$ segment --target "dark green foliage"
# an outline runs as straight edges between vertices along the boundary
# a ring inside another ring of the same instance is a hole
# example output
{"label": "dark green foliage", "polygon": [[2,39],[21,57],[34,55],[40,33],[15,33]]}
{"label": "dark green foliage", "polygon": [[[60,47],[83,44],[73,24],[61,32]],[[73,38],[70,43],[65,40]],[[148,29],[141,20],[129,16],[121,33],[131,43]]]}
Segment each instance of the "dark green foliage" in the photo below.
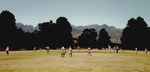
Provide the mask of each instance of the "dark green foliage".
{"label": "dark green foliage", "polygon": [[132,18],[128,21],[127,26],[123,31],[121,39],[122,43],[123,43],[122,46],[124,49],[133,49],[137,48],[141,50],[141,49],[145,49],[147,46],[148,41],[149,43],[148,39],[149,40],[148,34],[149,28],[148,30],[147,24],[144,20],[143,18],[139,17],[136,19]]}
{"label": "dark green foliage", "polygon": [[107,46],[111,44],[110,38],[111,38],[108,34],[104,28],[102,29],[101,29],[99,33],[99,37],[97,42],[97,46],[99,49],[109,47]]}
{"label": "dark green foliage", "polygon": [[39,44],[37,45],[41,45],[38,47],[42,47],[49,46],[54,49],[56,49],[56,47],[66,46],[68,47],[72,45],[73,44],[71,30],[72,32],[72,27],[71,27],[69,22],[68,21],[65,17],[61,17],[56,20],[56,24],[51,21],[50,22],[46,22],[41,24],[39,24],[39,29],[41,30],[38,34],[38,40]]}
{"label": "dark green foliage", "polygon": [[12,44],[13,41],[14,43],[15,34],[16,30],[15,21],[16,21],[14,15],[8,11],[2,11],[2,13],[0,15],[0,33],[1,37],[0,35],[0,41],[2,45],[0,46],[3,48],[4,48],[8,45],[11,46]]}
{"label": "dark green foliage", "polygon": [[68,20],[64,17],[59,17],[56,21],[57,26],[56,27],[56,36],[57,40],[56,38],[58,45],[59,46],[69,46],[73,44],[73,40],[71,32],[72,30],[72,28]]}
{"label": "dark green foliage", "polygon": [[82,34],[78,37],[78,45],[82,47],[90,47],[88,46],[92,47],[95,47],[96,45],[96,41],[97,33],[95,29],[84,29]]}
{"label": "dark green foliage", "polygon": [[73,40],[71,32],[72,31],[72,27],[70,25],[69,21],[64,17],[59,17],[56,22],[56,24],[51,21],[49,22],[45,22],[41,24],[39,24],[39,27],[40,31],[34,31],[33,33],[27,32],[26,33],[21,29],[19,28],[18,30],[15,24],[15,18],[13,14],[8,11],[3,11],[0,15],[0,35],[1,33],[0,40],[0,48],[4,48],[5,50],[6,46],[8,46],[12,49],[14,50],[18,50],[22,48],[27,49],[33,49],[35,47],[39,48],[43,48],[47,46],[50,46],[50,48],[56,49],[56,47],[66,46],[68,47],[72,45],[73,45]]}
{"label": "dark green foliage", "polygon": [[[73,45],[73,41],[77,41],[75,42],[76,44],[74,45],[78,45],[82,47],[97,47],[100,49],[104,47],[106,48],[107,46],[112,44],[110,40],[111,37],[108,34],[105,29],[101,29],[99,33],[99,37],[97,41],[96,43],[96,41],[97,33],[95,29],[84,29],[83,33],[77,38],[79,39],[73,39],[71,34],[72,28],[68,20],[64,17],[59,17],[56,21],[56,23],[51,22],[53,21],[46,22],[39,24],[39,27],[40,31],[35,31],[31,33],[29,32],[25,32],[21,29],[17,29],[15,21],[15,17],[11,12],[7,11],[2,11],[0,15],[0,48],[1,48],[5,49],[7,45],[8,46],[11,48],[15,50],[18,50],[22,48],[31,49],[32,49],[35,47],[39,48],[43,48],[47,46],[50,46],[50,48],[55,49],[62,46],[68,47]],[[147,49],[150,48],[150,43],[149,45],[150,39],[150,29],[147,25],[143,18],[139,17],[137,19],[131,18],[128,22],[126,28],[124,28],[121,39],[122,43],[122,48],[127,49],[135,49],[136,47],[141,50],[147,48]]]}

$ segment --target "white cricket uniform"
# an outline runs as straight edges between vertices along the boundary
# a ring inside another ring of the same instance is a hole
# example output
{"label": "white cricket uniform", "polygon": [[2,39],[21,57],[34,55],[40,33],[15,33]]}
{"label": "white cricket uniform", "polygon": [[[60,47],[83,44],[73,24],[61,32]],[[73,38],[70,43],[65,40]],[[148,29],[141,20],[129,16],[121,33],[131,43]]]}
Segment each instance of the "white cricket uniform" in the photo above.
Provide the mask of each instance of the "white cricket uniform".
{"label": "white cricket uniform", "polygon": [[77,49],[78,49],[79,52],[80,48],[79,45]]}
{"label": "white cricket uniform", "polygon": [[9,51],[9,47],[8,48],[7,46],[6,51]]}
{"label": "white cricket uniform", "polygon": [[89,53],[91,49],[91,48],[89,46],[88,51]]}
{"label": "white cricket uniform", "polygon": [[110,54],[111,47],[112,46],[108,45],[108,51]]}
{"label": "white cricket uniform", "polygon": [[46,47],[47,50],[49,50],[49,47]]}
{"label": "white cricket uniform", "polygon": [[33,50],[34,50],[35,52],[36,48],[35,46]]}
{"label": "white cricket uniform", "polygon": [[145,53],[147,54],[147,50],[148,51],[146,47],[145,49]]}
{"label": "white cricket uniform", "polygon": [[69,53],[72,53],[72,48],[70,46],[69,51]]}
{"label": "white cricket uniform", "polygon": [[63,46],[61,49],[61,53],[65,53],[65,48]]}
{"label": "white cricket uniform", "polygon": [[138,52],[137,48],[136,47],[135,50],[137,54]]}

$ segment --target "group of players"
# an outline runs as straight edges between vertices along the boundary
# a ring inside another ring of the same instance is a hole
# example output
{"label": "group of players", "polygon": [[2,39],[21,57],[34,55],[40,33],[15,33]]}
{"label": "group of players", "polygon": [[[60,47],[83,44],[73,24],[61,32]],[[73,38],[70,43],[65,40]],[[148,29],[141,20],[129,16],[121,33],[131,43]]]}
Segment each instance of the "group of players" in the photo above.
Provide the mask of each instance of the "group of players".
{"label": "group of players", "polygon": [[[66,52],[66,48],[63,46],[62,45],[61,52],[61,57],[65,57]],[[87,50],[88,55],[92,56],[91,52],[91,48],[89,46]],[[70,45],[69,50],[69,57],[72,57],[72,49]],[[6,54],[9,55],[9,47],[7,45],[6,50]],[[119,47],[117,46],[115,48],[114,46],[114,50],[117,52],[115,53],[118,53]],[[108,45],[108,50],[109,54],[111,51],[111,47],[112,46]],[[139,49],[135,48],[135,52],[137,55],[138,51],[138,50]],[[49,53],[49,49],[51,48],[47,47],[46,46],[47,52],[48,53]],[[145,48],[145,52],[147,55],[148,51],[147,48]],[[79,45],[77,49],[78,49],[79,52],[80,48]],[[33,50],[36,51],[36,47],[34,47]]]}
{"label": "group of players", "polygon": [[[66,53],[66,50],[64,46],[62,46],[61,51],[61,57],[64,57]],[[69,57],[72,57],[72,49],[70,45],[69,50]],[[88,55],[92,56],[91,53],[91,48],[89,46],[87,51],[88,53]],[[79,47],[78,45],[78,52],[80,48]]]}

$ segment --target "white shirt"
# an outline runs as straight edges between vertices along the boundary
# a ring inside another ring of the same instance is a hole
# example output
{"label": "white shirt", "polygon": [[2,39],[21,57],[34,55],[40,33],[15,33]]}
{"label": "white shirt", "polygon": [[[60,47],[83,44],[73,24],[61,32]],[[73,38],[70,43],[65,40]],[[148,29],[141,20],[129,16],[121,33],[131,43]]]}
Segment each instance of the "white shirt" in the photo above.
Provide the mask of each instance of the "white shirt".
{"label": "white shirt", "polygon": [[79,45],[78,48],[79,49],[80,49]]}
{"label": "white shirt", "polygon": [[145,51],[147,51],[147,48],[145,48]]}
{"label": "white shirt", "polygon": [[49,47],[46,47],[47,50],[49,50]]}
{"label": "white shirt", "polygon": [[63,46],[61,49],[61,53],[65,53],[65,48]]}
{"label": "white shirt", "polygon": [[9,51],[9,47],[7,45],[6,51]]}
{"label": "white shirt", "polygon": [[35,46],[33,50],[36,50],[36,48]]}
{"label": "white shirt", "polygon": [[115,47],[112,49],[117,49]]}
{"label": "white shirt", "polygon": [[90,52],[91,48],[89,46],[88,48],[88,52]]}
{"label": "white shirt", "polygon": [[109,44],[108,46],[108,50],[111,50],[111,46]]}
{"label": "white shirt", "polygon": [[116,49],[119,50],[119,48],[120,47],[116,46]]}
{"label": "white shirt", "polygon": [[73,48],[69,47],[69,53],[72,53],[72,49]]}
{"label": "white shirt", "polygon": [[134,49],[137,51],[137,48]]}

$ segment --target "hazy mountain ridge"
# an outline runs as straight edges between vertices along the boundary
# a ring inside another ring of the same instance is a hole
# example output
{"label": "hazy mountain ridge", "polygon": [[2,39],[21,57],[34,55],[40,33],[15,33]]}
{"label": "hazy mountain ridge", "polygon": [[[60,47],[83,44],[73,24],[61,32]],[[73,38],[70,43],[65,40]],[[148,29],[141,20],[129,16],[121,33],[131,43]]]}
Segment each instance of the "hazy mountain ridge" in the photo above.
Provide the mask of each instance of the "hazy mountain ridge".
{"label": "hazy mountain ridge", "polygon": [[122,35],[122,33],[123,29],[120,29],[113,26],[109,26],[105,24],[101,25],[95,24],[91,24],[93,25],[81,26],[76,26],[72,25],[72,31],[73,37],[77,38],[82,32],[85,28],[94,28],[97,32],[98,35],[99,33],[99,31],[103,28],[105,28],[109,35],[110,36],[112,37],[111,40],[113,43],[121,43],[120,38]]}
{"label": "hazy mountain ridge", "polygon": [[96,24],[93,24],[91,25],[81,26],[77,26],[71,25],[73,29],[74,28],[78,30],[84,30],[86,28],[94,28],[100,25]]}
{"label": "hazy mountain ridge", "polygon": [[38,25],[35,27],[34,27],[31,25],[25,25],[22,23],[16,23],[17,28],[21,28],[23,31],[28,32],[33,32],[34,30],[38,30],[39,32],[39,28]]}
{"label": "hazy mountain ridge", "polygon": [[[98,35],[99,33],[99,31],[103,28],[105,28],[109,35],[110,36],[112,37],[111,40],[113,43],[121,43],[120,38],[122,35],[122,33],[123,29],[120,29],[113,26],[109,26],[105,24],[101,25],[95,24],[90,24],[92,25],[82,26],[77,26],[71,25],[72,27],[72,33],[74,38],[76,38],[81,34],[84,29],[89,28],[94,28],[97,32]],[[25,25],[22,23],[16,23],[17,28],[21,28],[26,32],[33,32],[34,30],[38,30],[39,32],[39,28],[38,25],[35,27],[34,27],[31,25]]]}

